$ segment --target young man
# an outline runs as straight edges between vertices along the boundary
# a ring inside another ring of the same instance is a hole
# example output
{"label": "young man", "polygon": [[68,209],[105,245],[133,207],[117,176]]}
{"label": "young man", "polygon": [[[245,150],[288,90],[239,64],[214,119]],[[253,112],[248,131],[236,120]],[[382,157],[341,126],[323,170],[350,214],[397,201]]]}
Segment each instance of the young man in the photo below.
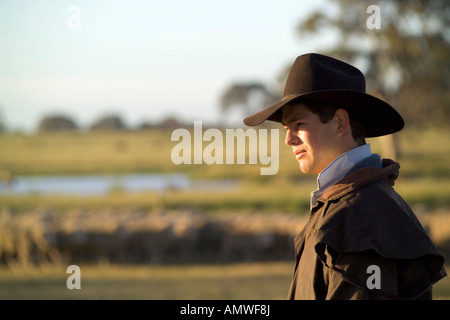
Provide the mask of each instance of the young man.
{"label": "young man", "polygon": [[318,189],[311,194],[310,218],[306,226],[295,239],[296,266],[288,298],[293,299],[432,299],[431,286],[446,275],[443,257],[434,245],[409,207],[392,187],[399,173],[399,164],[389,159],[382,159],[376,154],[372,154],[370,147],[365,141],[365,137],[374,137],[395,133],[405,126],[402,117],[387,103],[366,93],[364,75],[356,68],[337,59],[317,54],[306,54],[297,58],[292,67],[286,83],[282,101],[245,119],[244,123],[251,126],[259,125],[266,120],[281,122],[286,130],[286,144],[290,145],[303,173],[318,174]]}

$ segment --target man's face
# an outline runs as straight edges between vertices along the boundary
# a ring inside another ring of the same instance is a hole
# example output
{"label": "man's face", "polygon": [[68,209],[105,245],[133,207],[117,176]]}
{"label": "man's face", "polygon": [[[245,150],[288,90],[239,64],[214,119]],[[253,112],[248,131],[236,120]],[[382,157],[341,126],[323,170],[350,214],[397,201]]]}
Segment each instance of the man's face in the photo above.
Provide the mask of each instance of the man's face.
{"label": "man's face", "polygon": [[311,112],[306,105],[299,103],[298,104],[285,106],[282,110],[283,114],[282,118],[282,122],[286,130],[286,134],[285,143],[292,147],[295,156],[299,163],[299,167],[303,173],[307,173],[318,174],[330,164],[334,160],[339,156],[336,146],[337,142],[335,139],[336,120],[334,118],[324,125],[317,115]]}

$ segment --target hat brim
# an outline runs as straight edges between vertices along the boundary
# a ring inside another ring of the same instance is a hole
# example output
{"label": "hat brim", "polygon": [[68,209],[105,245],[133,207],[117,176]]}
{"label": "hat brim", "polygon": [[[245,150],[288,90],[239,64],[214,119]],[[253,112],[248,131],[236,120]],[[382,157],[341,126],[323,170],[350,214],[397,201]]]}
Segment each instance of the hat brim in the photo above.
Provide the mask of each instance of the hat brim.
{"label": "hat brim", "polygon": [[400,114],[390,105],[384,101],[374,96],[359,91],[343,90],[324,90],[301,94],[292,96],[255,114],[244,119],[244,123],[249,126],[255,126],[260,124],[267,120],[282,123],[282,107],[292,102],[300,102],[304,100],[312,100],[337,105],[349,110],[358,115],[360,121],[366,131],[366,138],[381,136],[391,134],[400,131],[404,126],[404,121]]}

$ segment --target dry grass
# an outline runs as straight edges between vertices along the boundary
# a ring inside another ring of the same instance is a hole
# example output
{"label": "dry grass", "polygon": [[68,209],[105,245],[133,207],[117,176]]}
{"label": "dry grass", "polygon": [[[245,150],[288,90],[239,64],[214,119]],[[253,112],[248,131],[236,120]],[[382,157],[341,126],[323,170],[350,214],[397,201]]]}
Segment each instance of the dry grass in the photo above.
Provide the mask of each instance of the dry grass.
{"label": "dry grass", "polygon": [[[0,197],[0,253],[3,265],[0,269],[0,299],[235,299],[285,299],[293,268],[292,263],[269,263],[199,266],[152,266],[82,265],[82,291],[69,290],[65,287],[67,258],[53,246],[51,222],[56,217],[62,221],[59,226],[70,232],[80,230],[80,219],[74,225],[69,217],[80,212],[91,213],[91,217],[84,217],[84,223],[97,230],[116,229],[124,220],[128,212],[155,212],[175,210],[201,212],[214,219],[220,219],[235,214],[235,228],[246,226],[255,212],[261,213],[261,219],[251,221],[254,228],[259,230],[276,225],[277,214],[307,212],[310,192],[315,188],[315,178],[302,175],[288,147],[283,145],[283,137],[280,133],[280,172],[275,176],[260,176],[260,165],[205,165],[175,166],[170,159],[171,149],[176,143],[170,141],[171,131],[150,130],[139,132],[96,132],[25,135],[0,135],[0,169],[7,169],[18,175],[57,174],[88,174],[138,172],[185,172],[196,178],[231,178],[239,180],[238,188],[226,192],[169,190],[163,195],[152,193],[129,194],[118,192],[96,197],[52,196],[37,195],[17,196],[8,195]],[[432,238],[445,254],[450,257],[450,156],[449,133],[447,129],[408,130],[399,134],[401,172],[395,188],[414,209],[429,230]],[[450,281],[447,277],[436,285],[435,298],[450,299]],[[175,233],[187,232],[189,223],[180,220],[171,226]],[[378,140],[370,139],[373,151],[382,153]],[[299,224],[290,223],[293,229],[299,229]]]}
{"label": "dry grass", "polygon": [[[32,135],[10,134],[0,134],[0,169],[7,169],[18,175],[61,174],[88,174],[134,172],[189,172],[199,177],[206,178],[210,177],[219,178],[233,177],[260,178],[260,164],[252,165],[174,165],[171,160],[171,150],[179,142],[171,141],[172,131],[154,129],[141,131],[74,132],[42,133]],[[448,128],[419,129],[409,128],[396,135],[400,152],[400,160],[402,167],[402,174],[408,177],[450,177],[450,146],[447,141],[450,134]],[[280,170],[277,176],[300,176],[298,166],[288,146],[284,145],[284,132],[280,129],[279,140],[279,152]],[[368,139],[374,152],[383,153],[379,138]],[[203,147],[209,144],[205,141]]]}
{"label": "dry grass", "polygon": [[170,131],[150,131],[141,132],[75,132],[43,133],[32,135],[0,135],[0,144],[2,148],[0,152],[0,168],[8,169],[17,175],[62,174],[77,174],[115,172],[121,172],[164,171],[170,161],[170,152],[156,152],[160,147],[170,143]]}
{"label": "dry grass", "polygon": [[[282,300],[286,299],[294,265],[293,262],[270,262],[266,263],[255,263],[219,265],[158,266],[136,265],[80,265],[81,275],[81,290],[70,290],[65,286],[68,275],[65,268],[42,268],[14,273],[8,269],[0,268],[0,299],[139,299],[167,300],[176,299],[191,299],[214,300],[220,299],[233,300],[243,299],[258,300]],[[434,288],[434,299],[450,299],[450,279],[447,277],[436,284]]]}
{"label": "dry grass", "polygon": [[252,264],[207,265],[172,266],[122,265],[80,265],[81,275],[81,290],[69,290],[66,286],[67,274],[65,268],[35,269],[13,274],[9,269],[0,268],[0,299],[206,299],[286,299],[293,267],[292,263],[254,263]]}

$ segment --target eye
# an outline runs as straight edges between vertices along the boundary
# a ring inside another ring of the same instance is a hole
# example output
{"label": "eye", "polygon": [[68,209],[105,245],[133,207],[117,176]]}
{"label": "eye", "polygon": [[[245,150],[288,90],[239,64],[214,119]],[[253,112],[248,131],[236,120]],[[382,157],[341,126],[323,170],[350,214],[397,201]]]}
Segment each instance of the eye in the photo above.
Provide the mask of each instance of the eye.
{"label": "eye", "polygon": [[290,129],[292,130],[293,129],[297,129],[306,123],[302,122],[295,122],[289,125],[283,125],[283,126],[286,131]]}

